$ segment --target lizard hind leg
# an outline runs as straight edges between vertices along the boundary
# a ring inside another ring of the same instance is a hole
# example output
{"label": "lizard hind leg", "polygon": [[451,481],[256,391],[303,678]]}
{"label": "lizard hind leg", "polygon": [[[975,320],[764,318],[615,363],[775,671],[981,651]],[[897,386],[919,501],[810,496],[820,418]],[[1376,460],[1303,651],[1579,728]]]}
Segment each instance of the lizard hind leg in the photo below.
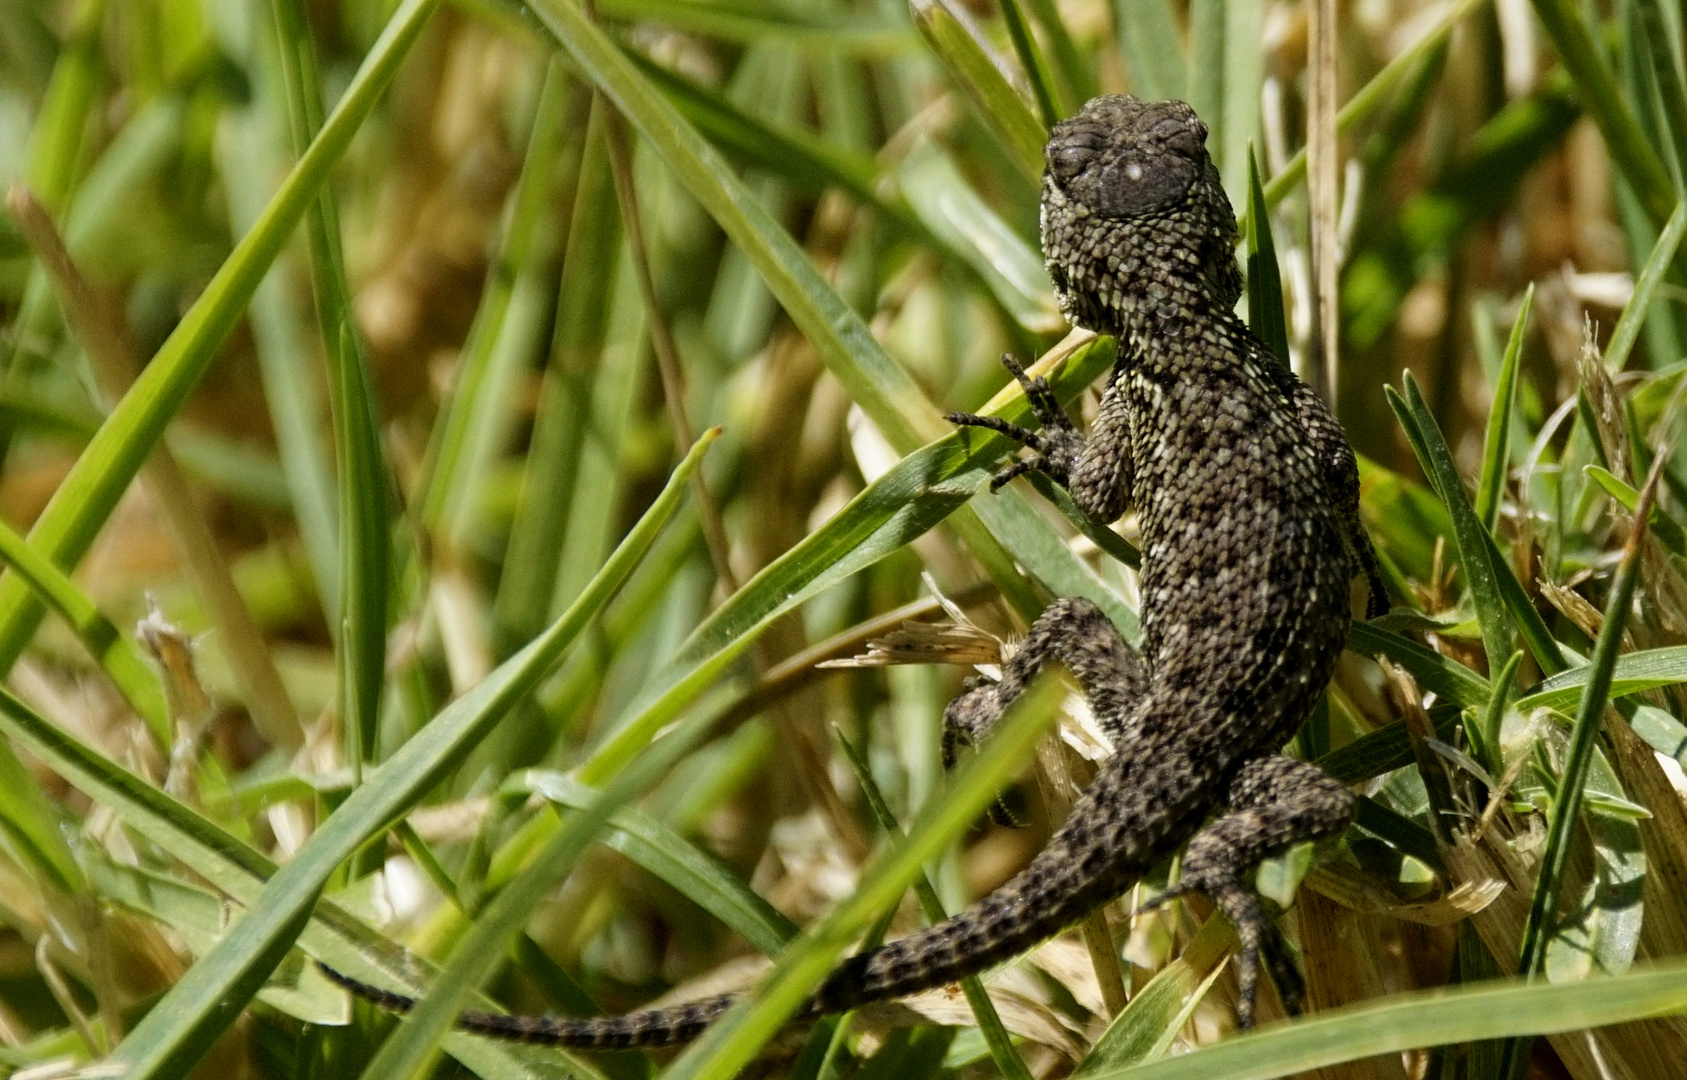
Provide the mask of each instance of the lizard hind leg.
{"label": "lizard hind leg", "polygon": [[1235,927],[1240,943],[1238,1022],[1242,1028],[1252,1027],[1258,972],[1262,963],[1269,972],[1288,1013],[1299,1013],[1305,986],[1278,928],[1267,914],[1247,875],[1260,860],[1295,844],[1339,834],[1353,819],[1356,805],[1352,792],[1311,764],[1279,755],[1256,760],[1244,766],[1229,787],[1227,812],[1203,828],[1187,845],[1180,882],[1137,910],[1144,912],[1186,893],[1199,892],[1209,897]]}
{"label": "lizard hind leg", "polygon": [[1003,664],[1000,682],[973,682],[944,709],[946,755],[951,744],[972,744],[983,740],[1046,663],[1058,663],[1067,668],[1080,685],[1100,726],[1117,742],[1121,737],[1125,717],[1148,687],[1149,666],[1096,604],[1081,597],[1067,597],[1051,603],[1039,616],[1020,645]]}

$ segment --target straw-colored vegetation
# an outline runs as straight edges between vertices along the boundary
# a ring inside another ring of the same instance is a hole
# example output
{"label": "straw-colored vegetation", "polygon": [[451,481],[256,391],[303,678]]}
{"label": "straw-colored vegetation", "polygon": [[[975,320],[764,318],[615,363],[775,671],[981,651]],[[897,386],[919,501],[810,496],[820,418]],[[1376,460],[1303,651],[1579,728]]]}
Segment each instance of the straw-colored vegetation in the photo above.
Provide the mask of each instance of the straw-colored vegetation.
{"label": "straw-colored vegetation", "polygon": [[[339,0],[14,0],[0,20],[0,562],[0,1064],[27,1076],[384,1077],[1004,1077],[1667,1078],[1687,1063],[1687,695],[1686,251],[1687,96],[1680,9],[1661,0],[1112,0]],[[948,431],[945,409],[1025,410],[995,359],[1005,349],[1034,360],[1077,409],[1111,362],[1111,343],[1065,333],[1035,246],[1037,182],[1045,127],[1096,91],[1191,100],[1245,224],[1250,320],[1335,401],[1364,459],[1364,514],[1385,560],[1394,613],[1359,627],[1327,701],[1293,746],[1366,794],[1360,825],[1327,849],[1292,852],[1260,869],[1309,972],[1313,1012],[1236,1035],[1230,929],[1197,899],[1133,919],[1130,899],[978,983],[782,1033],[783,1021],[843,953],[968,904],[1041,844],[1100,751],[1063,683],[1050,679],[992,742],[945,778],[937,728],[943,703],[1053,596],[1085,594],[1134,629],[1132,533],[1093,529],[1045,484],[984,493],[1006,443]],[[449,1028],[462,1006],[583,1014],[728,987],[753,995],[685,1053],[584,1057],[469,1038]],[[424,998],[406,1023],[346,998],[309,961]],[[984,811],[1007,783],[1024,828],[992,826]]]}

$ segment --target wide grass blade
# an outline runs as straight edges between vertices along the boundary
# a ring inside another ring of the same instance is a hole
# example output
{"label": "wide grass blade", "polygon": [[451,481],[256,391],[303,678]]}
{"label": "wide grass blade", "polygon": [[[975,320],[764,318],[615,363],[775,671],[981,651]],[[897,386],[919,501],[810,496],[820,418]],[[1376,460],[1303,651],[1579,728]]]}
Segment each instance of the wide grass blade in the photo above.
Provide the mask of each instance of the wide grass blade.
{"label": "wide grass blade", "polygon": [[916,27],[986,126],[998,136],[1011,159],[1029,179],[1037,179],[1042,173],[1042,150],[1047,137],[1047,127],[1006,80],[984,45],[980,43],[944,0],[911,0],[910,6]]}
{"label": "wide grass blade", "polygon": [[[1015,1048],[978,976],[969,976],[960,980],[960,985],[983,1035],[992,1059],[1003,1076],[1012,1080],[1030,1080],[1030,1074]],[[900,824],[884,798],[861,751],[839,732],[838,739],[853,770],[869,807],[886,835],[899,838],[904,835]],[[949,916],[929,878],[922,869],[913,879],[912,886],[929,923],[936,926]]]}
{"label": "wide grass blade", "polygon": [[675,470],[666,487],[576,603],[549,630],[444,711],[407,742],[322,823],[286,866],[276,873],[244,917],[212,952],[195,964],[113,1053],[132,1078],[174,1076],[204,1053],[251,996],[305,925],[317,897],[333,870],[428,792],[510,708],[532,691],[626,579],[679,504],[689,479],[717,431],[707,433]]}
{"label": "wide grass blade", "polygon": [[667,1080],[727,1080],[738,1075],[833,968],[839,955],[900,898],[923,864],[953,842],[985,810],[1002,786],[1031,755],[1035,743],[1050,726],[1061,688],[1046,684],[1023,696],[995,730],[979,754],[957,771],[952,784],[920,813],[906,836],[864,866],[857,891],[812,927],[785,953],[753,996],[724,1015],[664,1074]]}
{"label": "wide grass blade", "polygon": [[[112,413],[57,490],[30,533],[31,545],[60,566],[79,561],[169,422],[199,380],[260,281],[371,110],[439,0],[403,0],[307,152],[302,157],[252,231],[243,238]],[[0,669],[9,669],[28,642],[44,611],[15,574],[0,580]]]}
{"label": "wide grass blade", "polygon": [[1420,1048],[1449,1045],[1520,1034],[1549,1034],[1687,1011],[1687,962],[1673,960],[1634,969],[1629,974],[1562,985],[1486,983],[1454,989],[1396,994],[1382,1001],[1341,1008],[1270,1027],[1156,1063],[1086,1075],[1091,1080],[1267,1080],[1298,1075],[1312,1069]]}

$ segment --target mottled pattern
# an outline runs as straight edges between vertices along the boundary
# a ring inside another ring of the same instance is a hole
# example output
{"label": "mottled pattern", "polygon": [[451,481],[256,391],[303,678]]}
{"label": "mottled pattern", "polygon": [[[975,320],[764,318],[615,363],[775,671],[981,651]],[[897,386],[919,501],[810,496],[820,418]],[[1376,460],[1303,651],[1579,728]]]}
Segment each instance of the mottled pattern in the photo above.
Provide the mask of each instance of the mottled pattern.
{"label": "mottled pattern", "polygon": [[[1357,521],[1357,480],[1352,453],[1335,419],[1232,313],[1240,292],[1234,215],[1204,149],[1205,128],[1185,104],[1104,96],[1056,127],[1047,147],[1042,209],[1042,243],[1061,309],[1074,323],[1120,339],[1120,357],[1087,440],[1076,431],[1040,380],[1023,380],[1043,427],[1040,433],[965,414],[951,419],[1008,433],[1034,452],[998,475],[998,485],[1030,469],[1048,473],[1098,522],[1137,509],[1143,550],[1141,651],[1132,648],[1097,607],[1076,597],[1050,604],[995,684],[971,687],[946,708],[945,726],[958,740],[982,739],[1040,668],[1051,662],[1070,669],[1117,747],[1046,848],[1018,876],[949,921],[845,961],[821,986],[805,1015],[840,1010],[948,983],[1018,954],[1126,891],[1159,860],[1188,843],[1179,891],[1207,893],[1236,925],[1243,947],[1241,1021],[1251,1022],[1255,971],[1262,960],[1291,1010],[1300,1002],[1300,978],[1244,875],[1260,858],[1294,843],[1340,832],[1354,814],[1352,794],[1314,768],[1279,755],[1324,688],[1346,639],[1353,577],[1371,581],[1373,611],[1382,601],[1368,542]],[[691,1039],[731,1003],[719,998],[689,1006],[587,1020],[465,1014],[464,1028],[532,1041],[603,1049]],[[408,1009],[409,999],[341,979],[388,1008]]]}

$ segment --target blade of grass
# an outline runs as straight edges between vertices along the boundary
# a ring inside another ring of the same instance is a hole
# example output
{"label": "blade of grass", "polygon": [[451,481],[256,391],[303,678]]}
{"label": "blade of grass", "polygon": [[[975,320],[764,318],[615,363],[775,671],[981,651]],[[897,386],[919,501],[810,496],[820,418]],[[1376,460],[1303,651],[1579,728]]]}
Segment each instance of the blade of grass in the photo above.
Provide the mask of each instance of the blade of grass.
{"label": "blade of grass", "polygon": [[[1612,587],[1604,618],[1588,667],[1589,677],[1573,727],[1557,791],[1548,819],[1547,837],[1522,936],[1519,974],[1527,981],[1542,973],[1569,856],[1570,832],[1580,813],[1584,782],[1608,699],[1612,678],[1621,647],[1623,631],[1635,589],[1650,508],[1666,455],[1660,455],[1642,490],[1640,502]],[[1532,1038],[1526,1036],[1507,1044],[1503,1056],[1502,1077],[1520,1076],[1526,1067]]]}
{"label": "blade of grass", "polygon": [[1532,282],[1526,289],[1504,352],[1484,434],[1483,455],[1474,505],[1475,516],[1486,531],[1492,535],[1496,530],[1501,501],[1509,470],[1510,425],[1515,409],[1516,384],[1523,337],[1533,300],[1534,287]]}
{"label": "blade of grass", "polygon": [[0,560],[25,580],[38,597],[70,625],[97,663],[103,668],[129,704],[144,721],[160,749],[167,751],[175,739],[158,676],[147,664],[139,650],[65,574],[35,551],[9,526],[0,521]]}
{"label": "blade of grass", "polygon": [[706,433],[675,470],[665,488],[575,604],[549,630],[436,717],[387,760],[377,777],[357,787],[308,839],[288,864],[275,874],[247,913],[210,953],[193,966],[113,1052],[131,1078],[175,1076],[197,1059],[235,1016],[304,927],[321,889],[338,866],[428,792],[511,707],[531,692],[625,580],[681,501],[691,474],[719,430]]}
{"label": "blade of grass", "polygon": [[1386,387],[1389,404],[1394,409],[1424,472],[1447,509],[1452,522],[1461,567],[1481,626],[1483,643],[1490,665],[1498,664],[1512,652],[1513,626],[1500,595],[1489,545],[1483,541],[1487,533],[1473,511],[1446,443],[1410,373],[1403,375],[1404,395]]}
{"label": "blade of grass", "polygon": [[700,712],[655,743],[611,781],[586,809],[570,815],[532,862],[483,907],[474,923],[456,944],[451,960],[362,1072],[364,1080],[412,1078],[431,1070],[437,1047],[461,1011],[470,990],[478,987],[499,965],[512,942],[551,889],[568,874],[615,812],[650,786],[699,742],[716,718]]}
{"label": "blade of grass", "polygon": [[[78,741],[0,689],[0,730],[85,794],[118,813],[130,827],[238,903],[253,904],[276,868],[272,860],[202,816]],[[312,924],[300,939],[304,951],[358,978],[406,983],[414,977],[414,962],[401,947],[382,937],[329,899],[317,903]],[[513,1046],[454,1035],[449,1044],[451,1054],[489,1080],[554,1080],[554,1070],[533,1067]],[[583,1076],[596,1075],[576,1063]]]}
{"label": "blade of grass", "polygon": [[803,938],[782,954],[774,969],[750,998],[733,1007],[665,1072],[666,1080],[730,1080],[745,1067],[834,967],[837,957],[899,898],[925,862],[947,847],[983,812],[1009,777],[1031,756],[1035,744],[1051,723],[1058,687],[1046,683],[1019,699],[978,755],[959,769],[952,784],[919,814],[906,839],[895,843],[863,868],[859,889],[806,932]]}
{"label": "blade of grass", "polygon": [[997,0],[1009,36],[1038,106],[1044,128],[1049,128],[1071,112],[1069,104],[1062,99],[1055,84],[1047,62],[1031,35],[1026,18],[1017,0]]}
{"label": "blade of grass", "polygon": [[[1012,1042],[979,978],[971,975],[959,981],[997,1068],[1007,1080],[1030,1080],[1030,1075]],[[904,835],[900,825],[883,796],[860,749],[838,731],[837,740],[854,772],[870,810],[887,836],[901,839]],[[912,886],[929,923],[934,926],[949,918],[941,900],[926,873],[922,869],[913,877]]]}
{"label": "blade of grass", "polygon": [[[355,323],[342,250],[338,214],[331,183],[324,182],[304,215],[317,311],[329,366],[328,387],[339,476],[339,596],[337,648],[340,723],[354,772],[378,759],[379,698],[384,684],[391,554],[388,521],[389,483],[381,453],[374,395],[360,330]],[[293,147],[301,162],[323,127],[322,92],[310,30],[300,0],[271,0]]]}
{"label": "blade of grass", "polygon": [[1666,272],[1673,263],[1687,227],[1687,198],[1678,203],[1660,233],[1637,278],[1629,301],[1625,306],[1605,350],[1604,359],[1610,371],[1619,372],[1625,368],[1629,355],[1652,306],[1652,301]]}
{"label": "blade of grass", "polygon": [[1042,150],[1047,137],[1047,127],[1006,80],[988,51],[943,0],[911,0],[910,9],[917,29],[986,126],[998,136],[1011,159],[1029,179],[1039,179],[1042,171]]}
{"label": "blade of grass", "polygon": [[[84,553],[168,423],[216,355],[217,349],[267,270],[422,29],[438,0],[405,0],[394,13],[317,138],[289,176],[256,225],[237,246],[113,412],[55,492],[30,533],[30,544],[58,565],[73,565]],[[0,670],[10,669],[45,612],[22,580],[12,574],[0,580]]]}
{"label": "blade of grass", "polygon": [[[660,822],[635,808],[622,809],[610,818],[605,843],[666,882],[712,914],[764,954],[773,955],[800,932],[798,927],[709,855]],[[505,791],[536,794],[556,804],[576,810],[585,810],[600,794],[566,775],[548,771],[530,770],[519,774],[503,787]]]}
{"label": "blade of grass", "polygon": [[1269,216],[1252,142],[1247,146],[1248,164],[1247,229],[1245,237],[1248,251],[1246,265],[1249,326],[1269,348],[1273,356],[1286,367],[1290,361],[1288,335],[1280,274]]}
{"label": "blade of grass", "polygon": [[1623,101],[1615,77],[1604,58],[1604,52],[1587,27],[1580,10],[1569,0],[1533,0],[1532,6],[1574,82],[1585,111],[1599,129],[1611,157],[1656,224],[1661,225],[1668,219],[1676,201],[1675,185],[1635,117]]}
{"label": "blade of grass", "polygon": [[1647,966],[1624,975],[1562,985],[1485,982],[1455,989],[1394,994],[1384,1000],[1334,1009],[1290,1023],[1277,1024],[1159,1062],[1089,1075],[1087,1080],[1265,1080],[1302,1074],[1307,1070],[1425,1047],[1449,1045],[1523,1033],[1549,1034],[1687,1011],[1687,962],[1674,960]]}

